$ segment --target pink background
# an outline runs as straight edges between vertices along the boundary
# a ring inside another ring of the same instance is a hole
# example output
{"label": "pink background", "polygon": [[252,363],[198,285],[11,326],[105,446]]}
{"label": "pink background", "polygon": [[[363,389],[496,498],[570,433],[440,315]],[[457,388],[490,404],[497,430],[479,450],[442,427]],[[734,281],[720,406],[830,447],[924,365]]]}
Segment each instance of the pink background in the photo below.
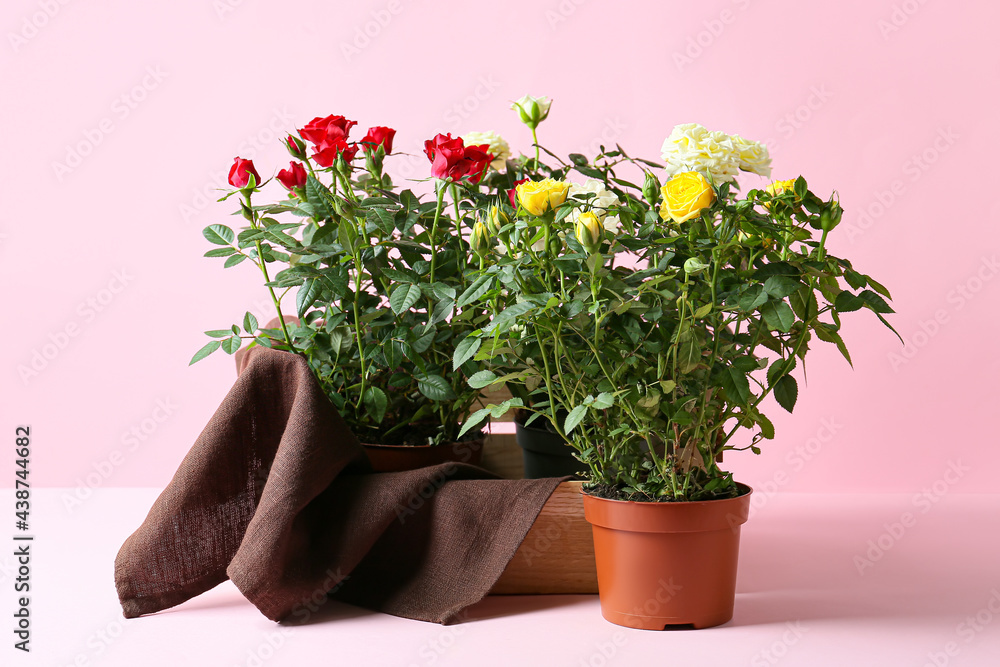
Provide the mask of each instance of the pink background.
{"label": "pink background", "polygon": [[[268,318],[266,295],[249,266],[223,271],[218,260],[203,259],[202,227],[227,220],[232,207],[213,202],[234,155],[252,158],[266,177],[289,162],[278,137],[316,115],[344,114],[361,124],[398,127],[397,146],[394,174],[424,179],[428,169],[418,145],[437,131],[497,130],[518,150],[528,150],[530,135],[507,106],[526,92],[556,100],[539,136],[554,152],[593,151],[599,143],[619,143],[634,154],[655,158],[672,125],[689,121],[771,143],[776,179],[804,174],[819,193],[837,189],[847,214],[830,247],[891,288],[905,348],[866,311],[848,317],[845,336],[854,357],[854,371],[825,343],[809,358],[809,380],[794,416],[770,409],[779,437],[760,455],[727,458],[737,477],[755,486],[762,503],[776,492],[882,491],[911,494],[933,487],[956,492],[996,492],[999,457],[993,426],[997,392],[998,207],[989,183],[996,149],[995,90],[1000,54],[994,45],[1000,7],[989,2],[722,0],[694,3],[572,1],[480,3],[367,0],[349,3],[243,0],[156,3],[5,0],[0,15],[3,89],[0,233],[0,279],[7,288],[3,319],[10,337],[0,352],[3,394],[0,432],[12,439],[15,425],[31,424],[34,444],[32,478],[35,485],[69,487],[106,486],[163,486],[235,378],[233,361],[221,354],[188,369],[187,361],[206,340],[201,331],[228,326],[248,309]],[[21,378],[37,353],[38,374]]]}

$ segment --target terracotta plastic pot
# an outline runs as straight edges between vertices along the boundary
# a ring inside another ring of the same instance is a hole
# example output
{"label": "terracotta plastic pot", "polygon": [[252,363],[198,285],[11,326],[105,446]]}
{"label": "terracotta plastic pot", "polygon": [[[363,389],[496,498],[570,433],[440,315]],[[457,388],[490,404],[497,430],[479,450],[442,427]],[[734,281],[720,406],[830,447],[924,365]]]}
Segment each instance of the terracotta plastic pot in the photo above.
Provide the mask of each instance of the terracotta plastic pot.
{"label": "terracotta plastic pot", "polygon": [[569,476],[586,471],[587,466],[573,456],[574,451],[562,437],[546,428],[533,425],[527,426],[515,419],[515,432],[517,443],[522,449],[524,468],[524,477],[528,479]]}
{"label": "terracotta plastic pot", "polygon": [[481,464],[484,438],[445,445],[423,445],[417,446],[362,444],[375,472],[397,472],[417,469],[449,462],[467,463],[473,465]]}
{"label": "terracotta plastic pot", "polygon": [[741,524],[747,522],[752,488],[739,484],[742,494],[738,498],[692,502],[631,502],[603,499],[583,493],[585,517],[592,526],[602,614],[609,622],[632,628],[662,630],[669,626],[711,627],[725,623],[733,617]]}

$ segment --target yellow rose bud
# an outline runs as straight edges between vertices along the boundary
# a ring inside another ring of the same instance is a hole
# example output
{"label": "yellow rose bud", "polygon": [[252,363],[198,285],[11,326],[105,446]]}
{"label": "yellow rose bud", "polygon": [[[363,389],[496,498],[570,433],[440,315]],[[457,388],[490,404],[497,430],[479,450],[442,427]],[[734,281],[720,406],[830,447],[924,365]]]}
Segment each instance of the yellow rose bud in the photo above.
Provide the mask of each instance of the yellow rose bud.
{"label": "yellow rose bud", "polygon": [[[765,191],[773,197],[776,197],[786,192],[793,193],[794,191],[794,184],[796,179],[775,181],[766,186]],[[769,202],[764,204],[766,209],[771,210],[771,203]]]}
{"label": "yellow rose bud", "polygon": [[677,223],[685,222],[699,215],[702,210],[711,206],[716,201],[716,195],[712,187],[701,173],[692,171],[677,174],[667,181],[661,188],[663,200],[659,213],[664,220],[670,219]]}
{"label": "yellow rose bud", "polygon": [[510,222],[509,216],[500,205],[492,205],[488,210],[485,218],[485,222],[491,234],[497,234],[502,227]]}
{"label": "yellow rose bud", "polygon": [[492,247],[492,240],[487,227],[482,220],[476,220],[472,228],[469,240],[470,246],[474,253],[480,257],[484,257],[488,254]]}
{"label": "yellow rose bud", "polygon": [[603,225],[596,214],[588,211],[583,213],[578,216],[575,226],[575,235],[578,242],[590,253],[594,253],[598,251],[600,247],[604,231]]}
{"label": "yellow rose bud", "polygon": [[523,209],[532,215],[538,217],[565,202],[570,185],[564,181],[556,181],[550,178],[539,181],[529,181],[519,184],[516,189],[517,199]]}

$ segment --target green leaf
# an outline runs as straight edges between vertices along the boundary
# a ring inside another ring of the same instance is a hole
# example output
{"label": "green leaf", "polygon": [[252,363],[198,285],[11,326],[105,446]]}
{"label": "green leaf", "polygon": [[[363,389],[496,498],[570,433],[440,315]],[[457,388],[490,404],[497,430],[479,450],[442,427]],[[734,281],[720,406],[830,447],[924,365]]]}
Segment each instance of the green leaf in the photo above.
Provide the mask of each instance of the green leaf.
{"label": "green leaf", "polygon": [[794,183],[794,191],[797,199],[801,201],[805,199],[808,189],[807,183],[803,176],[799,176]]}
{"label": "green leaf", "polygon": [[865,290],[858,295],[864,302],[866,306],[875,312],[885,314],[895,312],[882,297],[873,291],[869,290]]}
{"label": "green leaf", "polygon": [[508,329],[515,324],[518,318],[530,311],[535,307],[532,303],[525,301],[524,302],[516,303],[506,308],[497,315],[484,330],[484,332],[490,333],[498,329],[503,330]]}
{"label": "green leaf", "polygon": [[578,405],[571,410],[567,416],[564,423],[564,431],[566,435],[569,435],[579,424],[583,419],[587,410],[587,405]]}
{"label": "green leaf", "polygon": [[248,256],[241,254],[234,254],[227,259],[224,264],[224,268],[230,268],[239,264],[246,260]]}
{"label": "green leaf", "polygon": [[695,319],[701,319],[705,317],[712,312],[713,304],[711,303],[707,303],[702,306],[695,311],[694,315]]}
{"label": "green leaf", "polygon": [[498,377],[493,371],[487,370],[481,370],[472,375],[468,380],[469,386],[475,389],[480,389],[492,384]]}
{"label": "green leaf", "polygon": [[850,269],[845,269],[844,273],[844,277],[851,288],[857,290],[866,287],[868,283],[866,277]]}
{"label": "green leaf", "polygon": [[221,340],[221,347],[227,354],[232,355],[241,347],[242,339],[238,336],[234,336]]}
{"label": "green leaf", "polygon": [[421,290],[417,285],[411,284],[401,284],[394,290],[390,296],[390,305],[393,311],[398,315],[410,309],[417,301],[421,295]]}
{"label": "green leaf", "polygon": [[840,312],[851,312],[859,310],[865,306],[865,301],[861,298],[845,290],[839,293],[836,298],[834,304],[835,309]]}
{"label": "green leaf", "polygon": [[492,276],[488,275],[484,275],[479,277],[476,281],[465,290],[459,298],[457,303],[457,307],[461,308],[470,303],[476,301],[482,297],[490,288],[492,280]]}
{"label": "green leaf", "polygon": [[243,322],[243,327],[247,334],[254,335],[259,327],[256,317],[248,311],[245,315]]}
{"label": "green leaf", "polygon": [[748,378],[745,373],[731,366],[721,366],[715,375],[718,383],[725,390],[730,401],[735,402],[741,405],[746,405],[750,397],[750,390]]}
{"label": "green leaf", "polygon": [[777,275],[768,278],[764,283],[763,288],[772,299],[782,299],[796,292],[803,285],[800,281],[787,276]]}
{"label": "green leaf", "polygon": [[192,365],[197,362],[206,357],[219,348],[222,344],[217,340],[213,340],[200,349],[193,357],[188,365]]}
{"label": "green leaf", "polygon": [[611,407],[614,403],[614,398],[612,394],[608,392],[602,392],[596,397],[591,405],[595,409],[606,409]]}
{"label": "green leaf", "polygon": [[384,418],[388,403],[387,397],[382,389],[375,387],[368,387],[363,397],[363,402],[376,423],[381,423]]}
{"label": "green leaf", "polygon": [[785,375],[778,380],[773,390],[774,395],[779,405],[787,411],[791,413],[797,400],[798,392],[798,387],[797,382],[793,376],[789,375]]}
{"label": "green leaf", "polygon": [[791,308],[784,300],[780,301],[769,301],[760,307],[760,311],[768,327],[786,333],[790,331],[795,319],[795,315]]}
{"label": "green leaf", "polygon": [[491,413],[491,409],[488,407],[476,411],[469,416],[459,433],[459,438],[485,420]]}
{"label": "green leaf", "polygon": [[417,378],[419,391],[426,397],[434,401],[447,401],[455,398],[456,396],[454,391],[448,382],[442,377],[438,375],[425,375]]}
{"label": "green leaf", "polygon": [[746,312],[752,312],[768,301],[768,296],[761,285],[752,285],[740,296],[738,305],[740,309]]}
{"label": "green leaf", "polygon": [[223,248],[217,248],[207,251],[204,255],[204,257],[227,257],[237,252],[236,248],[230,247],[225,247]]}
{"label": "green leaf", "polygon": [[233,334],[229,328],[224,330],[213,330],[205,331],[204,333],[209,336],[215,338],[224,338]]}
{"label": "green leaf", "polygon": [[224,225],[215,224],[207,227],[202,232],[205,238],[211,243],[224,246],[232,244],[235,238],[233,230]]}
{"label": "green leaf", "polygon": [[701,361],[701,347],[697,337],[689,331],[682,333],[679,337],[679,343],[677,352],[678,370],[682,373],[689,373],[695,369]]}
{"label": "green leaf", "polygon": [[305,280],[298,290],[296,296],[296,308],[299,318],[304,318],[305,314],[308,310],[315,302],[321,291],[320,282],[316,279],[309,278]]}
{"label": "green leaf", "polygon": [[457,371],[463,364],[474,356],[481,346],[482,340],[474,336],[467,336],[456,345],[453,357],[453,370]]}

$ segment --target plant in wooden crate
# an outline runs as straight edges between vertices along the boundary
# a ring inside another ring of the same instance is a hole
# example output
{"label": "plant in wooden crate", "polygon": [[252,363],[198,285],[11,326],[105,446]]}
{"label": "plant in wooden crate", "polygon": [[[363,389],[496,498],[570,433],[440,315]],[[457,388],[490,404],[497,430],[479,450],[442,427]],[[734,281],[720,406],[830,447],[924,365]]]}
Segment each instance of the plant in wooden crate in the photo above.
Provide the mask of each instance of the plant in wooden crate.
{"label": "plant in wooden crate", "polygon": [[[841,314],[867,308],[886,324],[888,290],[843,259],[829,253],[826,242],[843,215],[836,197],[819,198],[801,177],[739,195],[735,178],[741,170],[769,176],[770,163],[765,146],[694,125],[678,126],[664,144],[665,165],[631,158],[620,149],[602,151],[593,161],[576,154],[548,179],[518,185],[516,213],[501,227],[489,227],[477,247],[481,271],[469,290],[491,314],[490,322],[473,332],[475,355],[489,366],[469,377],[476,390],[502,383],[571,443],[590,473],[583,504],[593,526],[603,613],[612,622],[652,629],[671,624],[716,625],[732,617],[739,526],[746,520],[750,492],[721,463],[724,451],[753,450],[776,434],[761,405],[771,395],[789,412],[797,402],[798,384],[793,374],[817,339],[833,344],[851,361],[841,334]],[[572,169],[598,182],[616,201],[595,194],[571,197],[564,176]],[[481,408],[465,423],[466,430],[510,408],[510,404]],[[641,187],[618,176],[628,165],[645,173]],[[657,595],[660,580],[678,582],[669,596]]]}
{"label": "plant in wooden crate", "polygon": [[[205,254],[225,258],[226,268],[251,260],[260,270],[278,315],[279,328],[264,329],[249,312],[240,327],[206,332],[214,339],[195,355],[193,363],[220,348],[232,355],[245,342],[304,354],[324,389],[357,436],[367,444],[375,469],[399,469],[449,460],[476,461],[482,444],[480,431],[460,428],[480,394],[465,382],[474,371],[471,363],[450,372],[455,352],[469,332],[481,326],[486,316],[482,305],[455,302],[468,288],[468,221],[461,205],[466,192],[479,192],[478,184],[494,158],[487,145],[465,145],[462,139],[439,135],[426,143],[437,197],[425,203],[409,189],[396,188],[383,167],[386,156],[392,154],[393,129],[375,126],[357,143],[347,140],[354,122],[339,116],[316,118],[285,142],[295,160],[277,175],[286,195],[268,203],[259,203],[265,185],[250,162],[237,158],[229,181],[234,188],[222,200],[237,194],[244,225],[236,231],[221,224],[204,229],[205,238],[220,247]],[[283,299],[294,290],[296,319],[283,316]],[[399,445],[457,445],[450,447],[395,447]]]}

